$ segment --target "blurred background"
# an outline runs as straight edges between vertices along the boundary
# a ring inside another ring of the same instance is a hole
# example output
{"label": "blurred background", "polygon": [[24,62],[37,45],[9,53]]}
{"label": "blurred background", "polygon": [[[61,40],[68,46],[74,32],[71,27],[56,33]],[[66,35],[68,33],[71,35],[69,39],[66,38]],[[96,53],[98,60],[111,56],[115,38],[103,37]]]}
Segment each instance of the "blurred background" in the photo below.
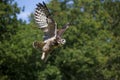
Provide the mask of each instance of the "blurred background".
{"label": "blurred background", "polygon": [[34,49],[32,45],[33,41],[42,41],[43,32],[37,28],[39,26],[34,22],[33,15],[37,3],[42,2],[42,0],[4,0],[0,0],[0,80],[120,80],[120,24],[120,0],[43,0],[45,2],[49,9],[53,18],[57,23],[59,28],[60,28],[69,21],[71,24],[70,28],[66,31],[63,37],[68,41],[63,47],[59,47],[52,51],[52,55],[49,57],[47,62],[45,64],[41,59],[41,50]]}

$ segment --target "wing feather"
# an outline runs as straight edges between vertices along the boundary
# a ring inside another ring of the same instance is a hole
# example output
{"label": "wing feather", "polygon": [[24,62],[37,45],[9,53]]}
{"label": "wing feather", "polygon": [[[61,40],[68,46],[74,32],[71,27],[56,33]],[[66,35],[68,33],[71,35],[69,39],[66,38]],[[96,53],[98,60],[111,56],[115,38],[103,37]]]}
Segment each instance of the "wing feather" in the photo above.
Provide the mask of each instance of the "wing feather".
{"label": "wing feather", "polygon": [[44,40],[46,40],[55,36],[56,36],[56,33],[57,29],[56,31],[57,27],[55,21],[53,20],[46,5],[44,2],[42,4],[40,3],[37,4],[37,8],[35,10],[34,17],[35,21],[39,26],[40,29],[43,30],[44,34],[45,32],[44,36]]}
{"label": "wing feather", "polygon": [[63,28],[57,31],[57,36],[60,37],[62,36],[65,31],[66,31],[70,24],[71,23],[68,23],[66,24],[62,27]]}

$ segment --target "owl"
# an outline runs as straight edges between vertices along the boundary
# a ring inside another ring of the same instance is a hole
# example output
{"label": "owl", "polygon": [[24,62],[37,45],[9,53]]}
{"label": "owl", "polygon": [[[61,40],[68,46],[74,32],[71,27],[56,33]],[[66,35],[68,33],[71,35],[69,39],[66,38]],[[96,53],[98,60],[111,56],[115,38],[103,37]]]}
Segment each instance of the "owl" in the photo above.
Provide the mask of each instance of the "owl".
{"label": "owl", "polygon": [[42,60],[46,60],[48,56],[49,53],[56,47],[60,45],[64,45],[66,42],[66,40],[62,38],[63,33],[65,32],[68,27],[69,29],[69,25],[71,24],[68,23],[66,24],[60,29],[57,28],[57,24],[53,19],[49,11],[49,10],[44,2],[42,3],[38,3],[34,13],[34,17],[35,21],[38,25],[38,29],[42,30],[44,34],[43,37],[43,41],[41,42],[37,41],[33,42],[33,47],[36,48],[40,49],[42,50],[42,54],[41,58]]}

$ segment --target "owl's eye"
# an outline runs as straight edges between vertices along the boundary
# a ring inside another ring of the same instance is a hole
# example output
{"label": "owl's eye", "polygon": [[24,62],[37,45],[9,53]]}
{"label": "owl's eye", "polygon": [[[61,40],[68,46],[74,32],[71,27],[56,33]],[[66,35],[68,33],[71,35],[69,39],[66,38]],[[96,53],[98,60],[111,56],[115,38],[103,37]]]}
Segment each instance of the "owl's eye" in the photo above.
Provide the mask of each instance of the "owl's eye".
{"label": "owl's eye", "polygon": [[61,39],[61,44],[65,44],[66,42],[66,40],[65,39]]}

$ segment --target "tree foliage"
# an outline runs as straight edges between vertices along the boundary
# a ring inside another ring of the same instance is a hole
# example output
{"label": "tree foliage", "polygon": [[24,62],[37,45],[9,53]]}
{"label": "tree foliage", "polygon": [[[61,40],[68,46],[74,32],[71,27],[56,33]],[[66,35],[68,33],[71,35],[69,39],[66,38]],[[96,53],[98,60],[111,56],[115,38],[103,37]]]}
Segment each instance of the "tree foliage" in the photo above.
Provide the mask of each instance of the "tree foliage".
{"label": "tree foliage", "polygon": [[20,11],[21,10],[17,7],[17,3],[13,3],[13,0],[4,0],[0,1],[0,40],[8,39],[9,40],[11,36],[11,35],[15,34],[15,33],[17,29],[18,24],[17,15]]}
{"label": "tree foliage", "polygon": [[37,50],[32,47],[32,42],[36,40],[41,41],[42,41],[42,37],[43,33],[40,29],[39,31],[33,19],[33,15],[31,14],[30,18],[31,22],[28,24],[23,24],[21,21],[17,20],[17,16],[15,15],[20,12],[20,8],[18,8],[16,3],[13,3],[13,0],[4,0],[0,1],[0,6],[4,6],[0,8],[0,80],[119,80],[120,78],[120,69],[119,71],[120,63],[120,42],[119,44],[120,39],[120,35],[119,30],[120,32],[119,24],[120,20],[119,15],[120,4],[119,0],[104,0],[106,1],[98,0],[52,0],[46,5],[49,7],[51,14],[54,19],[58,24],[58,28],[61,28],[65,23],[70,22],[71,24],[70,28],[66,31],[63,37],[67,40],[67,43],[63,46],[53,50],[51,56],[49,56],[48,60],[46,63],[42,62],[40,58],[41,56],[41,51]]}

